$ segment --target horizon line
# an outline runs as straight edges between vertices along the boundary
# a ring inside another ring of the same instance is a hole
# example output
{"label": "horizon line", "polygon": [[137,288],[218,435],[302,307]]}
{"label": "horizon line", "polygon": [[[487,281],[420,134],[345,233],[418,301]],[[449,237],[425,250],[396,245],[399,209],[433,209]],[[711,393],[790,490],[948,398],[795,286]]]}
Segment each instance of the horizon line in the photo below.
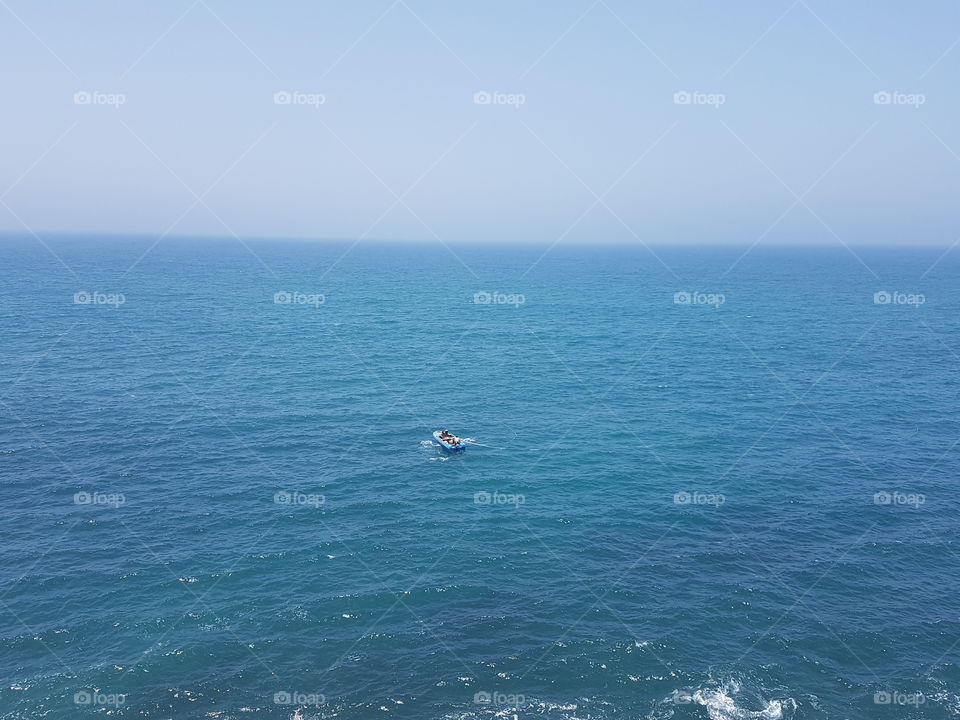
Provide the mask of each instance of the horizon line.
{"label": "horizon line", "polygon": [[[492,238],[488,240],[440,240],[433,238],[365,238],[286,235],[276,236],[250,235],[246,236],[211,234],[170,234],[162,236],[162,240],[205,240],[212,241],[336,243],[408,245],[502,246],[506,245],[535,247],[550,246],[577,247],[655,247],[660,248],[683,247],[720,247],[732,248],[750,246],[750,240],[721,240],[708,242],[687,240],[615,241],[588,242],[584,241],[553,242],[545,240],[518,240]],[[764,243],[764,247],[803,248],[830,248],[843,249],[847,246],[862,248],[891,249],[900,248],[951,248],[960,241],[956,238],[947,241],[877,242],[862,241],[842,242],[825,240],[821,241],[801,241],[789,240],[771,241]],[[111,232],[25,231],[0,230],[0,241],[12,239],[36,239],[41,236],[48,238],[76,239],[157,240],[158,235],[144,232]]]}

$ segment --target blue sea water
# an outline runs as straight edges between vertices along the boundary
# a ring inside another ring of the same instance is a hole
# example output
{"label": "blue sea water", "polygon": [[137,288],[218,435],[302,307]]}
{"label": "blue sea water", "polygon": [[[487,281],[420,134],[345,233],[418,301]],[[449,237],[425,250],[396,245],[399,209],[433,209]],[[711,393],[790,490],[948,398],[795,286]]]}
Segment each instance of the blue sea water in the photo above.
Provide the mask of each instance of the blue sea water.
{"label": "blue sea water", "polygon": [[[1,718],[609,718],[693,719],[952,718],[960,714],[960,550],[958,543],[960,254],[928,249],[784,248],[707,248],[541,247],[406,245],[175,239],[9,237],[0,242],[0,483],[0,680]],[[430,438],[442,426],[491,446],[445,456]]]}

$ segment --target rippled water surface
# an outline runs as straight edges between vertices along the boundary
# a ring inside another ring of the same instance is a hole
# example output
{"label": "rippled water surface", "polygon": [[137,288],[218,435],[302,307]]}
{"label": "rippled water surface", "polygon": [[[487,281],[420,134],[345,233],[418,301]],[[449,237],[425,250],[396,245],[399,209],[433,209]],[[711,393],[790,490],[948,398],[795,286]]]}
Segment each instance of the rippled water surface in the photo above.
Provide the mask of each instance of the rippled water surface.
{"label": "rippled water surface", "polygon": [[[8,238],[0,244],[1,393],[0,718],[380,718],[946,718],[960,715],[960,550],[958,544],[960,256],[921,250],[773,249],[712,249],[574,248],[544,248],[399,246],[327,244],[166,239],[104,239]],[[430,440],[441,426],[489,445],[449,457]]]}

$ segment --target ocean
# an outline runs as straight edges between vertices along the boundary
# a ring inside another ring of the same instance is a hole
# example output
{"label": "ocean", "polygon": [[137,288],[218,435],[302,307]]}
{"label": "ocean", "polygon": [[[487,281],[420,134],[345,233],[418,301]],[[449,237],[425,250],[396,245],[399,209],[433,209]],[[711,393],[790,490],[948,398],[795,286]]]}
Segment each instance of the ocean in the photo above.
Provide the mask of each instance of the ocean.
{"label": "ocean", "polygon": [[[0,241],[0,483],[0,680],[1,718],[385,718],[742,719],[955,718],[960,716],[960,546],[956,485],[960,464],[960,252],[933,248],[745,247],[524,246],[265,241],[227,239],[9,236]],[[430,434],[441,427],[483,443],[451,456],[436,446]]]}

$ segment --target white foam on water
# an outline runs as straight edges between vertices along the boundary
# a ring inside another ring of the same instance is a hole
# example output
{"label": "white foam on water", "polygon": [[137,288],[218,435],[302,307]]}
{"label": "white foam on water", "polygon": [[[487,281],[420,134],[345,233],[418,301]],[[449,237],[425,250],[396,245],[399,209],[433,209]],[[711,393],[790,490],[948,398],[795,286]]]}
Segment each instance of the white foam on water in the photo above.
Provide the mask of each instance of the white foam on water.
{"label": "white foam on water", "polygon": [[741,692],[741,684],[734,679],[717,686],[699,688],[691,694],[678,692],[669,698],[671,702],[681,704],[694,703],[702,706],[706,711],[710,720],[788,720],[796,708],[796,702],[792,698],[764,700],[765,706],[759,710],[751,710],[737,704],[735,697]]}

